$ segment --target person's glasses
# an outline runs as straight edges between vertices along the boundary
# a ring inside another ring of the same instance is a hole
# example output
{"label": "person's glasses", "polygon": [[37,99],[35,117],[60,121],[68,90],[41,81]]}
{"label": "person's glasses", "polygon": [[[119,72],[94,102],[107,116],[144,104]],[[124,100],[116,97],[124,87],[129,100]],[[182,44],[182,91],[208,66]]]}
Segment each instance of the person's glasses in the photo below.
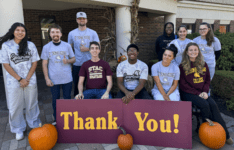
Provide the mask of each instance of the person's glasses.
{"label": "person's glasses", "polygon": [[200,28],[199,31],[205,31],[209,28]]}

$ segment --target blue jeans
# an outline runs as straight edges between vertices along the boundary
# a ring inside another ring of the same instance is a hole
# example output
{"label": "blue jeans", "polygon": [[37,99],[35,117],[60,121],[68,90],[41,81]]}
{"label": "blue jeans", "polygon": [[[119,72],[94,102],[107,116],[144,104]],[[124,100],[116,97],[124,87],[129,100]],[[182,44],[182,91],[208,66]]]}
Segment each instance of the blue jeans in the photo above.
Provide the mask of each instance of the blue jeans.
{"label": "blue jeans", "polygon": [[[83,93],[84,97],[84,99],[101,99],[102,95],[106,92],[106,89],[89,89],[87,91],[86,89]],[[109,95],[109,99],[112,99],[112,97],[110,93]]]}
{"label": "blue jeans", "polygon": [[72,74],[74,86],[74,98],[78,93],[78,87],[79,77],[79,73],[81,66],[74,66],[73,64],[72,70]]}
{"label": "blue jeans", "polygon": [[52,104],[54,112],[53,115],[56,122],[56,99],[60,99],[60,86],[62,85],[63,93],[63,98],[66,99],[71,99],[72,81],[71,83],[70,81],[70,83],[55,85],[52,87],[50,87],[52,95]]}

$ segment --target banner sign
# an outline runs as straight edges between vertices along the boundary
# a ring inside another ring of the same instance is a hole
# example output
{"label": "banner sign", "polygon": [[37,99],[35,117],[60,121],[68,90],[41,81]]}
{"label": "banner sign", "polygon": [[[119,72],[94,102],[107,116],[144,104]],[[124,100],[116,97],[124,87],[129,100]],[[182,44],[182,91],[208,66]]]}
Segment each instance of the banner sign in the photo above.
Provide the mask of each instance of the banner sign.
{"label": "banner sign", "polygon": [[123,132],[116,127],[120,126],[123,127],[127,133],[132,135],[134,144],[145,145],[168,147],[191,149],[192,147],[192,119],[191,102],[184,102],[145,100],[133,100],[127,105],[122,102],[121,99],[111,99],[107,100],[99,99],[95,99],[91,100],[57,100],[56,112],[58,136],[58,143],[117,143],[117,138]]}

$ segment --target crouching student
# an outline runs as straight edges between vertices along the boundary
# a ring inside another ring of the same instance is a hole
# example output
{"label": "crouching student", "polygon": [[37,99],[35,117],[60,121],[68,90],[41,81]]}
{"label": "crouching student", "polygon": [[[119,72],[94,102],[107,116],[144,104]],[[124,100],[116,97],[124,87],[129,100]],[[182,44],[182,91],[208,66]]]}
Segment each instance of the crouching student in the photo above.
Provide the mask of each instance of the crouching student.
{"label": "crouching student", "polygon": [[222,125],[222,126],[226,132],[226,140],[227,144],[233,144],[233,140],[230,136],[225,123],[221,116],[217,105],[215,102],[208,94],[210,83],[211,77],[210,79],[210,74],[208,66],[203,57],[198,45],[195,43],[189,43],[186,48],[183,54],[183,57],[181,65],[179,66],[181,74],[180,75],[180,80],[179,85],[181,92],[181,96],[184,100],[189,101],[190,101],[199,108],[201,109],[201,115],[204,122],[207,119],[217,122]]}
{"label": "crouching student", "polygon": [[178,88],[178,81],[180,77],[180,72],[179,67],[175,64],[170,62],[175,58],[175,57],[177,53],[177,49],[175,45],[173,44],[172,44],[168,47],[167,47],[163,54],[163,60],[153,65],[151,69],[153,78],[155,82],[154,88],[152,90],[152,94],[154,98],[154,100],[176,101],[179,101],[180,99],[180,94]]}
{"label": "crouching student", "polygon": [[[84,62],[80,69],[79,76],[78,90],[79,94],[75,96],[75,99],[111,99],[112,97],[110,93],[113,84],[112,81],[112,74],[113,74],[108,63],[107,62],[100,59],[99,56],[100,51],[100,47],[99,43],[94,41],[95,42],[90,42],[90,47],[89,47],[91,55],[91,60]],[[83,93],[83,85],[85,78],[87,78],[86,89]]]}
{"label": "crouching student", "polygon": [[120,63],[117,68],[117,83],[120,90],[117,94],[116,98],[122,98],[122,101],[126,104],[130,102],[130,100],[139,99],[152,99],[144,87],[145,83],[148,78],[148,66],[143,62],[137,59],[138,54],[139,56],[139,50],[136,44],[131,44],[127,47],[127,51],[128,59]]}

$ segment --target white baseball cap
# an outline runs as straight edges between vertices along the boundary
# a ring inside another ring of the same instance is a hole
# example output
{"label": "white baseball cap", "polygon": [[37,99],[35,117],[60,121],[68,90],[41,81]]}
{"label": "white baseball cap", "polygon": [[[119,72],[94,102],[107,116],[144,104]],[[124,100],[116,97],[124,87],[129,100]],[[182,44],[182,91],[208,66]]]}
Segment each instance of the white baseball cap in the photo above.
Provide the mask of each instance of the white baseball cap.
{"label": "white baseball cap", "polygon": [[78,12],[76,15],[77,18],[81,18],[82,17],[83,18],[87,18],[87,16],[85,12]]}

